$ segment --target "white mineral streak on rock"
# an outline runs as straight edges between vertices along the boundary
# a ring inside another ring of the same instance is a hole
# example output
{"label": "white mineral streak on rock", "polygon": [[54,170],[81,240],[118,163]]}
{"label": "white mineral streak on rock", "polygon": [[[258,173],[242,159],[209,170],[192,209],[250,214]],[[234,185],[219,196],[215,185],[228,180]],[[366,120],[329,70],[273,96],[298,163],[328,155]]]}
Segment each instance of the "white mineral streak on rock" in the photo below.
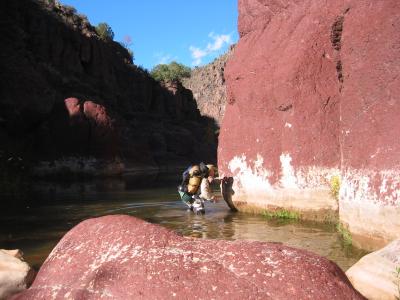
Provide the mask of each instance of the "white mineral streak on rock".
{"label": "white mineral streak on rock", "polygon": [[142,254],[143,254],[141,250],[143,248],[140,246],[136,246],[131,250],[130,254],[130,258],[134,258],[138,256],[142,256]]}
{"label": "white mineral streak on rock", "polygon": [[[340,218],[343,223],[347,225],[351,233],[359,235],[371,235],[380,240],[382,245],[389,241],[400,238],[400,172],[393,170],[384,170],[379,172],[354,170],[349,169],[345,172],[343,177],[339,196],[340,214]],[[369,246],[362,244],[357,244],[358,246],[363,247]],[[371,245],[370,249],[372,250],[378,247]]]}
{"label": "white mineral streak on rock", "polygon": [[296,178],[294,174],[294,169],[292,165],[291,164],[292,159],[290,155],[291,154],[281,154],[280,159],[282,171],[282,176],[280,180],[281,184],[283,188],[298,188],[297,182]]}
{"label": "white mineral streak on rock", "polygon": [[52,295],[52,299],[56,299],[56,296],[57,298],[59,292],[62,288],[62,286],[60,285],[55,285],[50,287]]}
{"label": "white mineral streak on rock", "polygon": [[[399,206],[400,202],[400,172],[396,170],[385,170],[377,172],[371,171],[347,170],[344,174],[341,186],[340,196],[341,200],[357,202],[363,203],[368,202],[387,205]],[[374,182],[371,181],[376,177],[380,182],[379,193],[373,188]]]}
{"label": "white mineral streak on rock", "polygon": [[331,176],[336,176],[340,174],[339,168],[325,168],[314,166],[299,168],[295,170],[291,163],[292,159],[289,153],[280,154],[281,170],[282,175],[280,179],[280,186],[272,186],[268,179],[274,172],[263,167],[264,159],[260,154],[257,154],[257,158],[253,163],[253,168],[251,165],[245,155],[235,157],[229,162],[228,166],[231,172],[234,174],[235,181],[239,181],[241,186],[245,191],[272,192],[275,190],[285,188],[304,189],[310,187],[314,188],[323,186],[328,187]]}
{"label": "white mineral streak on rock", "polygon": [[[229,163],[229,168],[234,175],[235,173],[234,189],[244,193],[252,194],[255,193],[263,193],[273,192],[273,188],[269,182],[268,177],[272,175],[272,172],[263,168],[263,159],[261,155],[257,155],[257,159],[254,163],[254,169],[247,163],[245,154],[240,157],[234,157]],[[240,184],[241,190],[237,189],[237,184]]]}
{"label": "white mineral streak on rock", "polygon": [[130,246],[129,245],[121,246],[124,244],[120,243],[118,243],[112,246],[113,247],[106,248],[107,250],[102,252],[101,256],[99,257],[96,256],[96,259],[89,265],[89,269],[93,271],[100,267],[102,265],[107,262],[114,261],[118,260],[121,257],[125,256],[125,253],[129,250]]}
{"label": "white mineral streak on rock", "polygon": [[71,292],[68,292],[64,294],[64,298],[67,299],[68,299],[71,294]]}
{"label": "white mineral streak on rock", "polygon": [[280,154],[281,170],[277,171],[281,176],[276,184],[272,185],[270,179],[274,171],[266,168],[264,162],[264,158],[258,153],[255,162],[243,155],[234,157],[229,163],[228,166],[234,178],[233,189],[236,193],[233,197],[233,201],[244,201],[249,204],[261,207],[265,207],[271,205],[286,208],[292,208],[300,210],[318,210],[322,209],[337,210],[337,201],[330,196],[330,179],[334,176],[341,174],[338,168],[324,168],[316,166],[304,167],[295,169],[292,164],[292,158],[289,152]]}
{"label": "white mineral streak on rock", "polygon": [[275,269],[279,266],[279,261],[275,260],[270,257],[265,257],[263,261],[260,262],[265,265],[265,264],[269,265]]}

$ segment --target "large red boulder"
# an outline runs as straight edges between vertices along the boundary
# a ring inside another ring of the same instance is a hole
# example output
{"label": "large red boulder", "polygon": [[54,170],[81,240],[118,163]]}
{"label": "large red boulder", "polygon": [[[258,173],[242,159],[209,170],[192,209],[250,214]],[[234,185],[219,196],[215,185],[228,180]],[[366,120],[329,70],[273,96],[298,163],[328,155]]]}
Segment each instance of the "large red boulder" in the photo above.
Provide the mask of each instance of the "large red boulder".
{"label": "large red boulder", "polygon": [[[239,209],[248,207],[261,209],[280,208],[295,210],[307,218],[320,219],[339,209],[340,219],[353,235],[353,243],[366,247],[360,242],[367,237],[371,247],[378,247],[400,236],[400,155],[400,124],[398,116],[400,112],[400,82],[399,21],[400,1],[394,0],[376,2],[372,0],[316,1],[239,0],[239,27],[240,39],[233,55],[227,64],[225,73],[228,101],[219,139],[218,162],[221,173],[234,178],[232,200]],[[339,202],[333,196],[340,180]]]}
{"label": "large red boulder", "polygon": [[41,268],[33,284],[29,289],[18,295],[14,299],[175,299],[290,299],[362,299],[361,295],[353,288],[344,273],[333,262],[309,252],[288,247],[275,243],[244,241],[206,240],[182,237],[169,230],[129,216],[116,215],[86,220],[68,232],[51,253]]}

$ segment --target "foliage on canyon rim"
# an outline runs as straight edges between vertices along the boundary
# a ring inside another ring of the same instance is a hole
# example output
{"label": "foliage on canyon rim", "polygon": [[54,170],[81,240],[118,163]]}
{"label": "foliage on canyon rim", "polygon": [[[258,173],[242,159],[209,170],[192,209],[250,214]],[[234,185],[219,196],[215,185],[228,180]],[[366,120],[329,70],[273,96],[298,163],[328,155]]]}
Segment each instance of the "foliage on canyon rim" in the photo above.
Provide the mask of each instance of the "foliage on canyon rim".
{"label": "foliage on canyon rim", "polygon": [[191,73],[191,69],[188,67],[182,64],[181,64],[174,61],[169,64],[160,64],[156,66],[152,69],[150,74],[155,80],[160,81],[174,81],[178,80],[179,81],[183,78],[185,78],[190,77]]}
{"label": "foliage on canyon rim", "polygon": [[102,40],[107,41],[112,41],[114,38],[114,33],[111,27],[107,23],[103,22],[101,23],[99,23],[95,28],[96,32]]}

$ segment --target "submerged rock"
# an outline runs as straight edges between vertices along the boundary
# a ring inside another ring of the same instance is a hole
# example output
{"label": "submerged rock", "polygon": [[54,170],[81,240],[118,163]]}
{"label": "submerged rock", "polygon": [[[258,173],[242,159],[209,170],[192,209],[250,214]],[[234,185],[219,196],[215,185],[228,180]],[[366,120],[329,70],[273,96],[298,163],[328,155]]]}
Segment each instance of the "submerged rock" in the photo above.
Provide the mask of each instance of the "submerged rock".
{"label": "submerged rock", "polygon": [[0,299],[6,299],[12,295],[21,291],[27,288],[33,281],[35,272],[30,267],[27,263],[22,260],[22,252],[18,250],[8,250],[0,249]]}
{"label": "submerged rock", "polygon": [[40,270],[36,279],[31,288],[18,295],[13,299],[47,299],[51,298],[92,299],[104,298],[109,299],[244,299],[307,299],[362,299],[361,295],[355,290],[339,267],[330,261],[313,253],[284,246],[280,244],[251,241],[239,241],[205,240],[182,237],[171,231],[129,216],[113,215],[84,221],[68,232],[51,253]]}
{"label": "submerged rock", "polygon": [[394,300],[400,298],[400,240],[396,240],[380,250],[367,255],[362,258],[346,272],[346,274],[356,289],[366,297],[369,299]]}

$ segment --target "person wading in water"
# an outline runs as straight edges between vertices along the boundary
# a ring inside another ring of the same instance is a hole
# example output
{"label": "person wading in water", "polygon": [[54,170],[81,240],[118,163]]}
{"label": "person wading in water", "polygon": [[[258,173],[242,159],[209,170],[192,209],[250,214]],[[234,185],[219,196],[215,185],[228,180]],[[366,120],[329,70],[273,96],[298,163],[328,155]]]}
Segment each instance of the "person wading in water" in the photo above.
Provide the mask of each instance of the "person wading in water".
{"label": "person wading in water", "polygon": [[178,191],[182,201],[192,210],[196,213],[204,213],[204,201],[213,201],[214,199],[211,192],[210,183],[219,179],[216,178],[217,172],[216,168],[212,165],[206,165],[202,162],[198,165],[193,165],[189,167],[183,172],[182,177],[182,184],[178,187]]}

